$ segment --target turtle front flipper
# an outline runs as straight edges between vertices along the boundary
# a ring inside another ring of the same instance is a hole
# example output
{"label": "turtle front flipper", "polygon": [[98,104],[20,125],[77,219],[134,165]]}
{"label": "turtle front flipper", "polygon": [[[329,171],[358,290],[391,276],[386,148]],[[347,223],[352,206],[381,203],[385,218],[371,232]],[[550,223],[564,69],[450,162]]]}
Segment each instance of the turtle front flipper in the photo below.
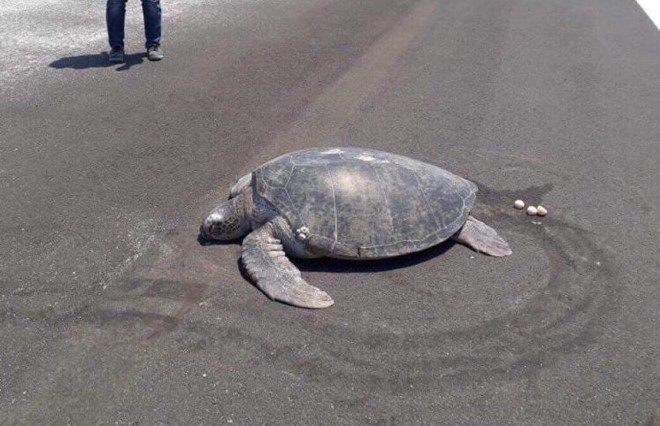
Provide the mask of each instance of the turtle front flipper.
{"label": "turtle front flipper", "polygon": [[249,276],[259,289],[272,299],[296,306],[317,309],[331,306],[334,302],[328,294],[319,289],[308,284],[302,279],[300,271],[293,265],[284,252],[281,242],[274,234],[274,229],[270,223],[266,223],[246,236],[242,246],[242,261]]}
{"label": "turtle front flipper", "polygon": [[479,252],[498,257],[503,256],[510,255],[512,252],[505,240],[499,236],[495,230],[489,226],[469,215],[463,227],[453,237],[453,239],[470,247]]}

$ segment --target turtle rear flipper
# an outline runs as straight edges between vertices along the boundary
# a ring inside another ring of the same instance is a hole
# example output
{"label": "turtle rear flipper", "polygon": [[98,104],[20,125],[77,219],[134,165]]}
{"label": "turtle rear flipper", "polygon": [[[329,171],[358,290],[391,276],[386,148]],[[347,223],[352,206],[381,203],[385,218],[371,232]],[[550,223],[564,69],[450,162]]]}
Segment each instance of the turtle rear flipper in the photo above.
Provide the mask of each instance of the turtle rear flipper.
{"label": "turtle rear flipper", "polygon": [[299,270],[287,258],[280,240],[274,235],[273,228],[269,222],[245,236],[242,247],[242,261],[249,276],[259,289],[272,299],[296,306],[317,309],[331,306],[334,302],[330,296],[321,290],[306,283],[302,278]]}
{"label": "turtle rear flipper", "polygon": [[500,237],[494,229],[471,216],[469,216],[465,224],[453,237],[453,239],[470,247],[479,252],[498,257],[510,255],[512,252],[505,240]]}

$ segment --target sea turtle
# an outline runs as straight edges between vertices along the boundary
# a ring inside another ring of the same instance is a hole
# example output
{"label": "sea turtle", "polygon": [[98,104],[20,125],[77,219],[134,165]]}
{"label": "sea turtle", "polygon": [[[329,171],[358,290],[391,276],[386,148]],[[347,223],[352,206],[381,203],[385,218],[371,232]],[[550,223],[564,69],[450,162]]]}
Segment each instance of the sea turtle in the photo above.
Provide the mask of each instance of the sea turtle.
{"label": "sea turtle", "polygon": [[291,305],[309,308],[325,308],[335,303],[327,293],[306,283],[299,271],[286,256],[305,258],[327,257],[345,259],[381,259],[420,251],[452,238],[480,252],[495,256],[511,255],[508,244],[490,227],[470,215],[477,191],[475,184],[434,165],[390,153],[360,148],[334,148],[330,149],[312,149],[288,153],[266,163],[242,178],[231,188],[229,200],[212,210],[200,228],[202,238],[214,240],[233,240],[247,234],[242,243],[242,262],[249,277],[268,297]]}

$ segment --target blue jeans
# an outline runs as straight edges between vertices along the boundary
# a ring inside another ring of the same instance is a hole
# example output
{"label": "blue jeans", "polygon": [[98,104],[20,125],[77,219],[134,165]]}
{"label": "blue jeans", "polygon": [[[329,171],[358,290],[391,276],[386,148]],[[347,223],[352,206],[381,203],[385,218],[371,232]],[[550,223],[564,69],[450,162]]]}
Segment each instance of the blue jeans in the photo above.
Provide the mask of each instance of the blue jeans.
{"label": "blue jeans", "polygon": [[[111,47],[124,47],[124,38],[125,6],[127,0],[107,0],[106,9],[106,17],[109,39],[109,43]],[[161,11],[160,0],[141,0],[144,19],[146,43],[147,48],[160,45],[161,35]]]}

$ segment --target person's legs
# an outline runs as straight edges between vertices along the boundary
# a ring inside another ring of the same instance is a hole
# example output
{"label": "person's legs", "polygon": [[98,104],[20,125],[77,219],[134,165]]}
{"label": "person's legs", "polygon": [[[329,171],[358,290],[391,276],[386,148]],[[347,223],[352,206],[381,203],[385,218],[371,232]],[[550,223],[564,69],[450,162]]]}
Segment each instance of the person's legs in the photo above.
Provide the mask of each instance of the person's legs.
{"label": "person's legs", "polygon": [[126,0],[107,0],[106,7],[106,19],[110,46],[114,49],[124,47],[124,33],[125,11],[125,6]]}
{"label": "person's legs", "polygon": [[160,46],[161,36],[161,11],[160,0],[142,0],[142,6],[144,18],[146,44],[146,48]]}

